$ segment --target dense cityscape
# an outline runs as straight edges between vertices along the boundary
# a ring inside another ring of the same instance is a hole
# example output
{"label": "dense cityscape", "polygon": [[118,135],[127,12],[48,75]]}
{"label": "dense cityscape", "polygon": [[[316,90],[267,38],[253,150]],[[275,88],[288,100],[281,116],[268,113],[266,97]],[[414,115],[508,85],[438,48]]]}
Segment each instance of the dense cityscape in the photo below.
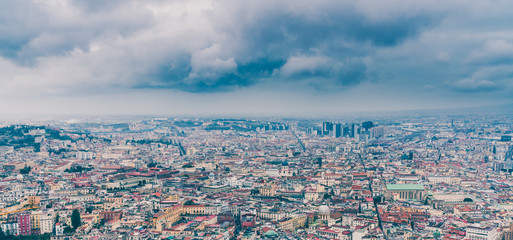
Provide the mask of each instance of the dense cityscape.
{"label": "dense cityscape", "polygon": [[0,0],[0,240],[419,240],[513,240],[513,1],[369,0]]}
{"label": "dense cityscape", "polygon": [[512,152],[511,139],[512,131],[511,118],[507,114],[417,115],[408,116],[318,120],[294,119],[274,119],[270,120],[176,117],[47,120],[11,122],[5,121],[0,129],[0,194],[1,239],[240,239],[353,239],[513,239]]}

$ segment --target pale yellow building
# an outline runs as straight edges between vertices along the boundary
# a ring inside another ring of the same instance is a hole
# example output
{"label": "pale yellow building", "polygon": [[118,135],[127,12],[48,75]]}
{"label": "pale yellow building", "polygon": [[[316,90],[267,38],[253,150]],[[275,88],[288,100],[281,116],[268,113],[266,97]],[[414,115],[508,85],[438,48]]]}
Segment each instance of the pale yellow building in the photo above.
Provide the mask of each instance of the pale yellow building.
{"label": "pale yellow building", "polygon": [[183,205],[179,204],[172,207],[166,209],[162,212],[155,215],[154,214],[153,221],[153,226],[157,231],[161,231],[170,227],[181,218],[180,214],[181,215],[183,211]]}
{"label": "pale yellow building", "polygon": [[32,211],[31,213],[30,220],[31,228],[34,229],[40,229],[41,227],[40,222],[41,224],[41,217],[42,211]]}
{"label": "pale yellow building", "polygon": [[274,197],[276,194],[277,190],[277,186],[274,184],[267,184],[262,187],[261,187],[259,191],[261,195],[265,196]]}
{"label": "pale yellow building", "polygon": [[294,230],[298,228],[303,227],[306,225],[307,220],[307,216],[306,214],[303,214],[299,215],[286,218],[278,222],[279,229],[280,228],[284,230]]}
{"label": "pale yellow building", "polygon": [[205,213],[205,205],[184,205],[183,208],[183,213],[187,214],[196,215],[204,215]]}

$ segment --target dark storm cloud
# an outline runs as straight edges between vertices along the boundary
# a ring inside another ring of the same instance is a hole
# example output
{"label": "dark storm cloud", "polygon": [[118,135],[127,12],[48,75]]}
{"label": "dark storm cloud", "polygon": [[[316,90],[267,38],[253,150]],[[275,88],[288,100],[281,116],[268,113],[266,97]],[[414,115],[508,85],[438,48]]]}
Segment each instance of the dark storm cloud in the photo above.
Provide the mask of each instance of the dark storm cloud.
{"label": "dark storm cloud", "polygon": [[[392,47],[411,37],[415,37],[421,29],[433,25],[434,19],[428,16],[402,16],[377,22],[369,20],[350,6],[341,7],[327,5],[322,9],[323,13],[313,18],[304,13],[300,14],[274,9],[269,9],[247,22],[243,19],[231,19],[242,22],[225,32],[231,38],[235,38],[242,47],[228,56],[233,59],[233,68],[208,75],[200,74],[193,76],[194,68],[192,64],[182,63],[183,69],[166,69],[162,74],[157,74],[154,80],[162,86],[173,87],[186,91],[199,92],[225,91],[231,89],[253,85],[260,79],[270,77],[269,73],[274,72],[273,79],[277,81],[297,81],[302,82],[319,90],[339,90],[346,86],[355,85],[362,81],[367,80],[367,68],[360,58],[365,56],[376,47]],[[320,58],[330,59],[321,63],[303,64],[294,68],[301,67],[305,69],[295,69],[295,73],[287,72],[297,62],[288,62],[298,60],[298,56],[311,59]],[[351,48],[343,46],[344,42],[354,44]],[[175,73],[183,73],[184,68],[188,70],[188,76]],[[221,62],[227,59],[216,59]],[[227,48],[220,51],[229,51]],[[232,46],[222,46],[228,48]]]}
{"label": "dark storm cloud", "polygon": [[320,95],[340,91],[348,92],[363,86],[385,86],[395,92],[423,93],[430,85],[429,92],[456,92],[461,95],[488,94],[497,98],[508,96],[513,88],[511,71],[513,67],[513,33],[509,23],[513,21],[511,1],[478,2],[430,0],[409,1],[405,0],[378,1],[368,0],[323,0],[313,1],[291,0],[276,1],[266,0],[195,0],[181,1],[141,0],[87,1],[83,0],[19,1],[0,0],[0,85],[3,92],[31,91],[65,95],[79,92],[149,90],[161,89],[193,93],[214,93],[225,94],[243,89],[278,90],[287,91],[291,88]]}
{"label": "dark storm cloud", "polygon": [[361,82],[369,79],[369,75],[366,67],[362,60],[358,58],[340,58],[340,59],[323,56],[306,56],[293,56],[287,59],[286,63],[275,76],[276,78],[307,85],[308,86],[321,91],[338,91],[346,87],[355,86]]}
{"label": "dark storm cloud", "polygon": [[74,50],[88,51],[91,43],[113,35],[126,36],[141,28],[149,26],[151,19],[149,12],[142,11],[134,5],[129,4],[121,6],[116,6],[114,1],[104,1],[97,7],[105,11],[100,13],[88,11],[89,6],[95,6],[94,1],[78,1],[74,2],[62,1],[0,1],[2,7],[0,11],[0,55],[5,58],[10,59],[20,64],[29,65],[34,65],[39,57],[63,56]]}
{"label": "dark storm cloud", "polygon": [[[315,10],[303,9],[296,11],[281,9],[279,5],[268,3],[255,11],[248,9],[231,9],[223,5],[233,3],[221,1],[213,9],[202,12],[213,24],[210,28],[211,33],[201,32],[195,26],[171,36],[159,36],[163,56],[152,59],[152,64],[140,72],[122,78],[133,78],[125,86],[160,88],[173,88],[193,92],[207,92],[226,91],[255,84],[261,79],[273,76],[275,81],[290,80],[305,81],[319,89],[354,85],[366,79],[366,65],[358,58],[366,56],[373,47],[392,47],[411,37],[415,37],[422,28],[432,25],[433,17],[420,15],[412,16],[404,15],[380,21],[370,21],[350,3],[329,1],[319,5]],[[118,37],[128,39],[133,36],[137,37],[137,31],[147,32],[149,37],[160,33],[150,30],[157,25],[166,26],[171,33],[183,19],[196,17],[189,11],[185,10],[176,22],[165,23],[170,20],[165,18],[160,20],[152,18],[149,10],[139,1],[57,1],[49,3],[9,2],[1,20],[5,23],[0,31],[0,55],[21,64],[34,66],[42,57],[67,56],[76,51],[89,53],[95,43]],[[294,64],[289,62],[299,55],[306,56],[308,54],[332,59],[326,65],[314,70],[309,66],[292,74],[288,73],[280,74],[282,67]],[[174,42],[181,34],[191,34],[205,42],[197,46],[175,46]],[[155,47],[136,43],[132,46],[137,54],[124,56],[137,62],[138,54],[152,54],[144,48]],[[224,17],[234,24],[231,26],[219,25]],[[351,48],[343,46],[344,42],[354,44]],[[158,7],[161,2],[149,1]],[[232,50],[234,43],[240,46]],[[241,12],[253,17],[242,16]]]}
{"label": "dark storm cloud", "polygon": [[193,79],[189,79],[192,69],[190,63],[190,58],[186,57],[180,61],[174,61],[157,69],[154,73],[145,76],[146,82],[136,87],[141,88],[169,88],[176,89],[187,92],[221,92],[230,91],[240,87],[245,87],[250,86],[256,82],[259,78],[263,78],[271,76],[273,70],[278,68],[283,65],[283,61],[274,61],[267,59],[258,59],[243,65],[238,65],[235,71],[220,76],[206,77],[197,77]]}

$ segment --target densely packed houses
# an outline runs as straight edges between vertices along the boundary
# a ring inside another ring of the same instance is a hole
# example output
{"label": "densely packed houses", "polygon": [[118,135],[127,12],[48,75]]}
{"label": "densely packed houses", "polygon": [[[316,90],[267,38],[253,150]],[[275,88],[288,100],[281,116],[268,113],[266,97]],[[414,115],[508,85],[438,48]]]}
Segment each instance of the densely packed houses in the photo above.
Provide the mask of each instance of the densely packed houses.
{"label": "densely packed houses", "polygon": [[426,116],[352,120],[346,123],[309,120],[256,120],[177,118],[156,118],[140,120],[94,120],[11,123],[6,121],[0,129],[0,237],[22,239],[27,236],[38,236],[42,239],[348,239],[513,239],[512,153],[510,120],[499,115],[494,119],[469,116],[441,117]]}

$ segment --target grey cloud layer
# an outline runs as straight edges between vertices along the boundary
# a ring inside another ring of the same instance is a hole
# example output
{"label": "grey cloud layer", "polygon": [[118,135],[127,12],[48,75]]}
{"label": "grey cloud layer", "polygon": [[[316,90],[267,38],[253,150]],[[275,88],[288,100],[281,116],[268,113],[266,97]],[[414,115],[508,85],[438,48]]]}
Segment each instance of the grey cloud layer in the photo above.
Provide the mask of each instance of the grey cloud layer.
{"label": "grey cloud layer", "polygon": [[329,0],[309,1],[238,1],[218,0],[162,1],[158,0],[140,1],[86,1],[74,0],[34,1],[1,1],[0,20],[0,82],[3,92],[31,88],[53,94],[63,94],[76,91],[95,91],[103,89],[149,89],[153,88],[172,89],[188,92],[225,92],[261,84],[274,85],[333,92],[352,88],[364,82],[370,82],[400,89],[423,89],[428,85],[433,89],[471,94],[477,92],[501,92],[505,95],[511,91],[513,60],[513,29],[503,22],[513,22],[509,13],[513,7],[508,1],[469,4],[465,1],[408,1],[404,0],[384,1]]}

